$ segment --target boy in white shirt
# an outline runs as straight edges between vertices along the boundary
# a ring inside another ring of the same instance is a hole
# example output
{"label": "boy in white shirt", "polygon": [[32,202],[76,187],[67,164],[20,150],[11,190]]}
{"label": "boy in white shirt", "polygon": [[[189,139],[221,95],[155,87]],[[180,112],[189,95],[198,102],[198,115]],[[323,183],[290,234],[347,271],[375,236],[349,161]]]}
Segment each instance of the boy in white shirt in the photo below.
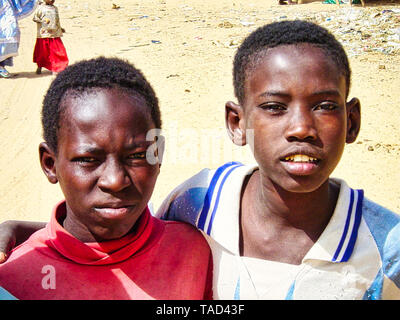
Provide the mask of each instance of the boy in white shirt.
{"label": "boy in white shirt", "polygon": [[195,225],[205,234],[213,251],[214,265],[214,299],[400,299],[400,221],[399,216],[364,198],[362,190],[353,190],[342,180],[330,178],[341,157],[345,144],[356,140],[360,127],[360,101],[356,98],[348,99],[351,72],[345,51],[338,41],[326,30],[312,23],[301,21],[282,21],[261,27],[246,38],[236,53],[233,72],[235,93],[239,103],[230,102],[226,103],[226,124],[232,140],[239,145],[250,143],[257,165],[245,166],[239,163],[228,163],[215,170],[205,169],[175,189],[164,202],[158,212],[165,219],[186,221]]}

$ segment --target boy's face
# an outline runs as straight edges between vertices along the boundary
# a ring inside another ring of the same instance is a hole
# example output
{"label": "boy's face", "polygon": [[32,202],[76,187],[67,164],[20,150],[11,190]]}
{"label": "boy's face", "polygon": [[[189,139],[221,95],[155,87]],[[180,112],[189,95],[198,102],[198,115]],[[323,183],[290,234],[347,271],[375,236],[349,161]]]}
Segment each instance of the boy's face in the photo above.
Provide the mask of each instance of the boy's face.
{"label": "boy's face", "polygon": [[351,143],[356,139],[360,124],[359,100],[355,99],[346,104],[346,79],[337,71],[337,67],[326,55],[322,49],[310,45],[292,46],[281,46],[268,50],[247,78],[245,85],[245,100],[239,114],[238,128],[243,132],[252,128],[254,136],[253,152],[260,169],[260,174],[273,183],[290,192],[310,192],[316,190],[326,181],[339,162],[346,142]]}
{"label": "boy's face", "polygon": [[[133,96],[116,89],[97,89],[78,96],[67,95],[63,103],[66,112],[61,116],[58,140],[58,151],[55,156],[51,151],[41,152],[42,166],[51,183],[59,182],[67,203],[67,220],[74,229],[70,232],[78,238],[87,240],[89,233],[97,240],[107,240],[121,237],[128,233],[145,208],[152,194],[159,171],[159,165],[150,165],[146,159],[146,151],[153,141],[146,141],[146,134],[154,125],[144,99],[140,96]],[[47,165],[51,169],[46,171],[46,162],[50,160]],[[51,168],[51,158],[54,162]]]}

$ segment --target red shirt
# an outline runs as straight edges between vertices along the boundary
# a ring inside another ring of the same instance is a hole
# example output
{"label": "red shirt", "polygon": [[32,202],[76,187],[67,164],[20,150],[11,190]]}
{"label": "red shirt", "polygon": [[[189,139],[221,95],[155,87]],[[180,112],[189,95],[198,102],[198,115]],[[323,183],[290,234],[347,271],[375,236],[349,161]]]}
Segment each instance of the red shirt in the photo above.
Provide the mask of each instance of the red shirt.
{"label": "red shirt", "polygon": [[45,228],[36,232],[25,242],[14,249],[6,263],[0,265],[0,285],[19,299],[119,299],[189,299],[193,300],[212,299],[212,263],[211,252],[205,239],[193,226],[179,222],[165,221],[154,218],[147,208],[138,221],[134,231],[120,239],[96,243],[84,243],[75,238],[58,223],[65,218],[66,212],[65,202],[61,202],[54,210],[50,221]]}

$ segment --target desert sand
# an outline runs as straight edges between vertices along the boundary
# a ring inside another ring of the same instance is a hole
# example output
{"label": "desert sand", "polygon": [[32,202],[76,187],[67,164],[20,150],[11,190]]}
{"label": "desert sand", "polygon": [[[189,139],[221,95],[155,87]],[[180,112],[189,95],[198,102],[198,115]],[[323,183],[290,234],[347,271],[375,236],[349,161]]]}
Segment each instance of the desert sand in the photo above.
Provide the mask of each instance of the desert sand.
{"label": "desert sand", "polygon": [[[349,54],[353,75],[350,97],[359,97],[362,105],[362,125],[360,134],[356,142],[347,146],[340,164],[332,176],[343,178],[354,188],[363,188],[367,197],[400,214],[400,92],[400,56],[399,52],[400,40],[396,30],[400,25],[400,5],[392,2],[367,1],[367,7],[325,4],[318,2],[289,6],[280,6],[273,0],[158,0],[138,1],[130,0],[98,1],[57,0],[55,4],[59,9],[62,25],[66,30],[63,38],[71,63],[101,55],[115,56],[129,60],[142,70],[156,91],[161,105],[166,141],[166,153],[152,201],[155,209],[173,187],[205,167],[214,168],[225,162],[233,160],[253,163],[249,147],[234,147],[228,138],[224,126],[224,105],[227,100],[235,101],[231,77],[233,56],[242,39],[257,27],[275,20],[302,18],[320,22],[342,39]],[[0,155],[0,222],[10,219],[48,221],[53,205],[63,198],[58,186],[48,183],[39,165],[38,145],[42,140],[40,117],[42,99],[53,78],[48,70],[36,76],[32,57],[36,33],[36,27],[31,16],[20,21],[21,37],[19,56],[14,59],[14,66],[8,69],[14,77],[0,80],[0,142],[2,151]]]}

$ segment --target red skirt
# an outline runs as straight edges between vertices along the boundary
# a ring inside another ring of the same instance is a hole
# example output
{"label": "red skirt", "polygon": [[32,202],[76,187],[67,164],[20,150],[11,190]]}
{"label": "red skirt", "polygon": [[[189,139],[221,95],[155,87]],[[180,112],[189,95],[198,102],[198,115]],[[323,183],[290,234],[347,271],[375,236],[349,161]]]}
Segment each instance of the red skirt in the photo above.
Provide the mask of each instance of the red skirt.
{"label": "red skirt", "polygon": [[34,50],[33,58],[33,62],[37,63],[38,67],[43,67],[53,72],[59,72],[63,70],[67,67],[69,62],[66,50],[60,37],[56,38],[37,38]]}

